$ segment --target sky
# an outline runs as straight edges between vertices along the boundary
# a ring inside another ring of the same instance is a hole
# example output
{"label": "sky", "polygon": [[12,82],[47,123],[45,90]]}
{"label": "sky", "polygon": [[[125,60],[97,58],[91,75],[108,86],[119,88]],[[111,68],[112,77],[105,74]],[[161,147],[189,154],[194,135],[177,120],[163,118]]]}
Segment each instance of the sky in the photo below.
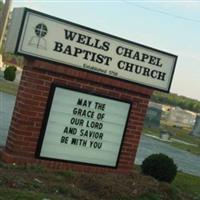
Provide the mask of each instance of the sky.
{"label": "sky", "polygon": [[195,99],[200,100],[200,18],[200,0],[196,1],[189,0],[185,1],[166,0],[160,1],[142,0],[138,1],[124,0],[81,0],[77,1],[63,0],[13,0],[12,7],[26,7],[43,12],[47,14],[73,22],[126,39],[177,55],[178,59],[171,87],[170,92],[174,93]]}

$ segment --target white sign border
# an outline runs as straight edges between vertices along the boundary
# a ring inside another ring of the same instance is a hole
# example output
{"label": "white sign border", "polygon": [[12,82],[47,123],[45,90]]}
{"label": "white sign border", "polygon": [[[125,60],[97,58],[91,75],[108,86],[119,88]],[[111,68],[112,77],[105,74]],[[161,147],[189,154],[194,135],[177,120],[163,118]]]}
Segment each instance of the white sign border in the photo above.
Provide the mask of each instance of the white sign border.
{"label": "white sign border", "polygon": [[[22,55],[28,56],[34,58],[38,58],[42,60],[54,63],[67,65],[67,66],[77,70],[85,71],[93,73],[97,75],[105,76],[116,80],[120,80],[125,82],[137,84],[141,86],[143,86],[161,91],[167,92],[169,93],[171,86],[177,60],[177,56],[173,54],[166,52],[141,44],[122,38],[106,33],[87,27],[78,24],[65,20],[52,16],[27,8],[24,8],[24,13],[23,13],[21,26],[19,31],[15,49],[15,53]],[[82,68],[79,67],[81,66],[77,66],[67,61],[67,62],[58,61],[52,58],[52,59],[38,56],[40,55],[35,55],[31,53],[22,51],[20,48],[20,44],[22,39],[21,36],[24,29],[25,24],[24,24],[28,13],[32,13],[46,17],[50,19],[60,21],[60,22],[76,26],[81,29],[84,29],[93,32],[97,34],[104,35],[113,39],[124,42],[130,44],[137,45],[144,48],[155,51],[170,56],[174,58],[174,64],[171,68],[171,74],[167,84],[166,88],[160,88],[158,84],[158,86],[153,86],[149,84],[143,83],[136,81],[132,80],[128,80],[124,78],[118,77],[111,75],[99,73],[94,71]]]}
{"label": "white sign border", "polygon": [[[85,90],[77,89],[78,88],[67,87],[61,84],[53,83],[52,83],[49,94],[48,99],[48,100],[44,114],[42,125],[39,137],[35,154],[35,158],[39,159],[55,161],[62,161],[62,162],[78,164],[92,166],[97,166],[101,167],[114,168],[116,169],[118,166],[119,161],[125,137],[126,129],[127,131],[128,122],[132,108],[132,102],[125,100],[121,100],[114,98],[102,95],[91,93]],[[53,100],[54,95],[57,87],[60,88],[70,90],[76,92],[82,93],[90,95],[104,98],[121,102],[126,103],[128,103],[130,106],[128,112],[127,117],[125,121],[124,131],[122,135],[121,143],[119,149],[115,165],[111,166],[112,165],[93,164],[92,162],[90,163],[87,162],[73,161],[66,159],[67,160],[52,158],[39,155],[41,154],[41,152],[43,143],[47,126]]]}

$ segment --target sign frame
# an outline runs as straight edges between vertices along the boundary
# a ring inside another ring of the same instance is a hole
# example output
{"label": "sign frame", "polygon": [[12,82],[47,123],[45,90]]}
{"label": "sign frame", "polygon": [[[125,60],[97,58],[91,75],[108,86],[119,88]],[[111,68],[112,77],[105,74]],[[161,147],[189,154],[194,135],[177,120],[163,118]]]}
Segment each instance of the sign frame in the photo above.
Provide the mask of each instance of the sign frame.
{"label": "sign frame", "polygon": [[[175,55],[167,52],[163,51],[141,44],[132,41],[116,36],[97,30],[78,24],[65,20],[43,13],[28,8],[24,8],[21,12],[20,16],[22,19],[18,28],[17,37],[16,41],[11,44],[15,43],[14,53],[24,56],[27,56],[33,59],[37,58],[37,59],[50,62],[53,63],[66,65],[68,67],[78,70],[95,74],[102,76],[108,77],[115,80],[119,80],[130,83],[139,84],[137,85],[143,86],[161,91],[167,92],[169,93],[171,86],[177,60],[178,56]],[[90,32],[97,34],[101,36],[105,36],[113,40],[121,41],[122,42],[131,45],[135,45],[144,49],[156,52],[169,56],[173,57],[174,61],[169,72],[169,76],[166,81],[167,81],[166,86],[159,86],[159,84],[155,85],[154,84],[146,83],[142,81],[126,79],[126,78],[116,76],[107,74],[105,74],[84,68],[72,63],[66,60],[66,62],[59,61],[52,58],[52,59],[47,58],[36,55],[20,50],[20,41],[22,40],[21,35],[22,35],[25,24],[24,25],[26,17],[26,16],[28,12],[39,15],[43,16],[50,19],[55,20],[59,22],[71,25]]]}
{"label": "sign frame", "polygon": [[[43,119],[38,141],[35,153],[35,158],[44,160],[59,161],[70,163],[85,165],[92,166],[104,167],[111,168],[115,169],[118,168],[118,165],[122,149],[124,142],[126,132],[130,115],[132,108],[132,102],[130,101],[124,100],[120,100],[116,98],[109,97],[104,95],[93,93],[88,91],[71,87],[66,87],[65,85],[54,83],[52,83],[51,86],[48,97],[48,99],[45,111],[43,117]],[[121,142],[120,144],[118,153],[115,165],[114,166],[99,164],[95,164],[86,162],[76,161],[66,159],[54,158],[43,156],[40,155],[41,152],[46,130],[49,118],[52,105],[55,92],[55,91],[57,87],[60,88],[70,90],[74,92],[77,92],[90,95],[93,96],[105,98],[110,100],[114,100],[119,102],[128,103],[130,106],[128,111],[127,116],[125,120],[124,130],[122,134]]]}

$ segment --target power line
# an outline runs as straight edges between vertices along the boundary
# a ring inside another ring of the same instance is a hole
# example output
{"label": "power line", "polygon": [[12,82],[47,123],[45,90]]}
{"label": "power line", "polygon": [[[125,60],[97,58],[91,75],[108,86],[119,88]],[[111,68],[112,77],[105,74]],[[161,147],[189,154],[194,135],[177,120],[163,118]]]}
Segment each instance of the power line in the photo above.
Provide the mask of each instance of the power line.
{"label": "power line", "polygon": [[[148,11],[157,13],[165,15],[176,18],[181,19],[187,21],[195,22],[196,23],[200,23],[200,19],[198,19],[190,18],[178,15],[175,15],[175,14],[160,10],[152,8],[147,7],[145,6],[139,5],[134,3],[134,4],[130,4],[136,7],[138,7],[142,9],[144,9]],[[130,2],[132,1],[127,1],[125,0],[125,3],[132,3]],[[133,0],[132,2],[133,3]]]}

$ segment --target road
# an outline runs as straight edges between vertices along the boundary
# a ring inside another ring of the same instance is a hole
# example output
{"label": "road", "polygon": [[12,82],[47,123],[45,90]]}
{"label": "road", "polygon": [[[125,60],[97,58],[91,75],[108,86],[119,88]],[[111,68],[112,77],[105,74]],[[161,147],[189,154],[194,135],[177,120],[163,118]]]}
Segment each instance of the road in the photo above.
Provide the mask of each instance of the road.
{"label": "road", "polygon": [[0,92],[0,146],[5,146],[7,135],[11,119],[15,102],[16,97],[15,96]]}
{"label": "road", "polygon": [[137,153],[135,161],[136,164],[141,164],[144,159],[145,158],[150,155],[154,153],[163,153],[174,159],[174,161],[177,165],[178,166],[178,170],[181,171],[191,174],[196,175],[200,177],[200,157],[190,153],[171,146],[170,145],[157,140],[151,138],[144,135],[142,135]]}

